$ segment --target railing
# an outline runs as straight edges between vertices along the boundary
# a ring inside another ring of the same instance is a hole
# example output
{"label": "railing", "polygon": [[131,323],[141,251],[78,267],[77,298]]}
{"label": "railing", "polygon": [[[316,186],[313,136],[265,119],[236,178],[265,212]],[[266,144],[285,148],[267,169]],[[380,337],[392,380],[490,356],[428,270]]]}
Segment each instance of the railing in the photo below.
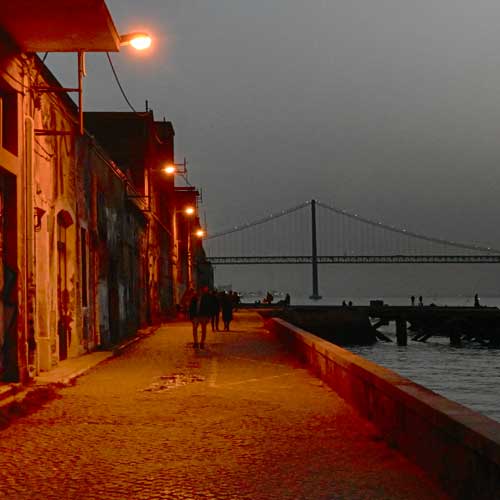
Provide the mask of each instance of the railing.
{"label": "railing", "polygon": [[[500,264],[500,255],[490,255],[381,255],[377,256],[361,255],[349,255],[317,256],[317,263],[322,264],[427,264]],[[211,256],[207,259],[214,265],[242,265],[265,264],[311,264],[313,260],[312,256],[303,256]]]}

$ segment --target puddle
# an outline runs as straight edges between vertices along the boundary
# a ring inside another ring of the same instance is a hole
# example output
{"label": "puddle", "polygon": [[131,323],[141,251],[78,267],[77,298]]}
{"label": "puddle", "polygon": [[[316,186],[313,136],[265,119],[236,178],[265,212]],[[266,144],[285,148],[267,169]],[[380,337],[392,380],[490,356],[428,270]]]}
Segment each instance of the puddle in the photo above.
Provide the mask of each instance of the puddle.
{"label": "puddle", "polygon": [[174,373],[174,374],[156,377],[155,381],[149,386],[142,391],[147,392],[160,392],[187,385],[192,383],[199,382],[203,382],[206,378],[200,375],[179,373]]}

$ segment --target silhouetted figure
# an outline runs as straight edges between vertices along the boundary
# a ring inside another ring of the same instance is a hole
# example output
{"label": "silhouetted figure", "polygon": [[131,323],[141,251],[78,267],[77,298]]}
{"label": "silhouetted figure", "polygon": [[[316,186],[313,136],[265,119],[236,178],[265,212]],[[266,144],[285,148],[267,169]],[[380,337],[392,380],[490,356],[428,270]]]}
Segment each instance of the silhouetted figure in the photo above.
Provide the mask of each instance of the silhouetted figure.
{"label": "silhouetted figure", "polygon": [[415,306],[415,296],[412,295],[411,298],[411,305],[414,306]]}
{"label": "silhouetted figure", "polygon": [[219,331],[219,327],[220,307],[218,295],[216,290],[210,291],[211,307],[211,312],[210,317],[212,332]]}
{"label": "silhouetted figure", "polygon": [[273,302],[274,298],[274,296],[268,291],[265,298],[263,302],[267,304],[271,304]]}
{"label": "silhouetted figure", "polygon": [[[211,306],[211,298],[207,287],[205,285],[200,294],[195,294],[192,298],[189,307],[189,317],[192,322],[193,332],[193,347],[196,349],[200,348],[204,349],[207,325],[210,320]],[[199,324],[201,327],[201,336],[200,343],[198,343],[198,335],[197,333]]]}
{"label": "silhouetted figure", "polygon": [[347,304],[345,300],[343,300],[342,303],[342,307],[347,307]]}
{"label": "silhouetted figure", "polygon": [[222,317],[224,325],[224,331],[229,331],[230,327],[230,323],[232,319],[233,304],[230,296],[224,292],[221,295],[221,300],[220,304],[222,312]]}
{"label": "silhouetted figure", "polygon": [[191,318],[189,310],[191,305],[192,299],[195,295],[197,295],[195,290],[192,288],[187,288],[184,293],[180,301],[179,308],[180,312],[184,314],[187,317]]}
{"label": "silhouetted figure", "polygon": [[481,307],[480,304],[478,294],[476,293],[474,297],[474,307],[478,308]]}
{"label": "silhouetted figure", "polygon": [[353,302],[351,301],[348,302],[348,306],[350,309],[353,305]]}
{"label": "silhouetted figure", "polygon": [[418,299],[419,301],[418,305],[421,306],[423,306],[423,297],[420,295]]}
{"label": "silhouetted figure", "polygon": [[289,305],[290,307],[291,299],[290,294],[288,293],[287,293],[284,300],[284,305],[288,307]]}

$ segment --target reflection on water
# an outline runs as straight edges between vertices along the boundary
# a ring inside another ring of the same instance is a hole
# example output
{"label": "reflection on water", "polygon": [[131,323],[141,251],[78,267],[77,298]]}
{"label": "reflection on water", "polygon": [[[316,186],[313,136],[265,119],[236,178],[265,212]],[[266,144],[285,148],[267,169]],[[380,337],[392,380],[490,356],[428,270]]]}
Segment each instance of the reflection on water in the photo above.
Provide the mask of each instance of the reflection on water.
{"label": "reflection on water", "polygon": [[[351,348],[353,352],[390,369],[409,379],[426,387],[445,397],[460,403],[500,422],[500,397],[498,396],[500,388],[500,348],[490,348],[469,344],[459,347],[450,347],[447,338],[434,337],[425,343],[408,341],[408,347],[400,347],[393,343],[385,343],[379,342],[375,345]],[[437,305],[472,305],[471,301],[463,298],[434,299]],[[481,299],[482,305],[499,306],[500,298]],[[392,305],[407,305],[408,299],[386,299],[385,302]],[[324,301],[319,301],[317,305],[339,304],[338,297]],[[379,330],[395,340],[394,331],[388,328]],[[354,301],[355,304],[365,305],[369,304],[369,299],[359,299]]]}

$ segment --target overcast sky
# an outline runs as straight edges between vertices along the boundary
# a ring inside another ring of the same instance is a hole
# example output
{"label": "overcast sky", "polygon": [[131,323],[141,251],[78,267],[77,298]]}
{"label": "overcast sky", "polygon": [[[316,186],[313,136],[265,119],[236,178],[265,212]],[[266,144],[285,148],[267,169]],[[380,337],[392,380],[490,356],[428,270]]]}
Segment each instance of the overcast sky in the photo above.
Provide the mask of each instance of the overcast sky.
{"label": "overcast sky", "polygon": [[[147,98],[158,120],[164,116],[175,124],[177,161],[188,158],[190,181],[203,189],[203,206],[212,232],[315,198],[379,220],[443,238],[478,241],[500,247],[500,228],[498,222],[500,171],[500,2],[493,0],[192,0],[106,0],[120,33],[146,28],[155,38],[153,51],[139,56],[126,48],[112,57],[130,101],[141,111]],[[86,83],[86,110],[127,110],[103,54],[89,55]],[[52,53],[46,62],[50,65],[60,61]],[[64,81],[64,64],[55,71]]]}

